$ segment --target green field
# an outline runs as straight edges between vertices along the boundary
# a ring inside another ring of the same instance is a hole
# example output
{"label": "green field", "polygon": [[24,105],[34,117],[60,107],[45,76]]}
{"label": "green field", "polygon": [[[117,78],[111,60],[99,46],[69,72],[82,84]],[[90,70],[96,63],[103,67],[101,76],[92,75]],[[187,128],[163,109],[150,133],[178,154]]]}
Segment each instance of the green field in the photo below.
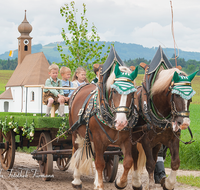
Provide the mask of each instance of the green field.
{"label": "green field", "polygon": [[12,70],[0,70],[0,94],[5,91],[5,86],[10,78],[12,74],[14,71]]}

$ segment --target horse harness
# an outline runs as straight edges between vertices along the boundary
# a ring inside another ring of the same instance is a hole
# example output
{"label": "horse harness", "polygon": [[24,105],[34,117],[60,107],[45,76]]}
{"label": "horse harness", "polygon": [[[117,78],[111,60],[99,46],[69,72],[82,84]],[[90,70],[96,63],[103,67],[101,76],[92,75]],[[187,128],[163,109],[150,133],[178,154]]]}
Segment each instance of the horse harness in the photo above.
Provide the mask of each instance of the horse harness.
{"label": "horse harness", "polygon": [[[89,133],[93,139],[92,133],[89,128],[89,122],[90,118],[94,116],[95,119],[98,124],[102,130],[106,135],[108,139],[111,143],[115,143],[118,139],[114,140],[110,137],[104,128],[101,123],[115,130],[116,130],[114,126],[114,117],[112,113],[125,113],[129,116],[128,119],[129,125],[122,130],[123,131],[129,130],[137,124],[138,119],[138,115],[134,110],[136,109],[134,105],[134,100],[132,97],[131,103],[129,107],[125,107],[125,106],[115,108],[114,105],[113,100],[110,107],[109,104],[105,97],[103,95],[101,89],[98,84],[94,84],[96,85],[96,89],[90,92],[90,93],[85,100],[78,114],[79,115],[79,119],[71,126],[70,131],[71,132],[72,132],[76,130],[82,125],[86,125],[85,143],[86,147],[89,146],[89,151],[90,149],[93,155],[89,138]],[[72,94],[72,98],[70,102],[70,109],[76,94],[85,86],[89,84],[84,84],[86,85],[81,86]],[[98,99],[102,99],[107,106],[108,106],[109,110],[106,109],[104,105],[100,105]],[[109,98],[112,99],[112,91],[111,94]],[[119,130],[118,132],[118,138],[119,136]]]}

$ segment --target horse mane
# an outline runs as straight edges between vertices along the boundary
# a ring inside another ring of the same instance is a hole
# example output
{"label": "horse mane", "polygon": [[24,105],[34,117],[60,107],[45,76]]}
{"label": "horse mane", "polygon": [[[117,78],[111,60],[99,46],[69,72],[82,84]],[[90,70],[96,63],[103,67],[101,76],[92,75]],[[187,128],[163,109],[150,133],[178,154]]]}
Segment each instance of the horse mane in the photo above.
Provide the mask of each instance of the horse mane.
{"label": "horse mane", "polygon": [[180,73],[184,75],[185,76],[186,76],[188,75],[184,72],[179,70],[180,69],[175,68],[171,68],[171,69],[162,70],[159,74],[157,79],[153,85],[153,87],[151,89],[151,95],[154,95],[159,93],[163,91],[167,88],[168,88],[170,84],[173,77],[175,70],[178,73]]}
{"label": "horse mane", "polygon": [[[114,69],[113,70],[108,79],[107,78],[106,87],[107,92],[109,90],[111,85],[114,83],[115,78]],[[123,72],[131,74],[132,72],[128,67],[124,66],[119,66],[120,71]]]}

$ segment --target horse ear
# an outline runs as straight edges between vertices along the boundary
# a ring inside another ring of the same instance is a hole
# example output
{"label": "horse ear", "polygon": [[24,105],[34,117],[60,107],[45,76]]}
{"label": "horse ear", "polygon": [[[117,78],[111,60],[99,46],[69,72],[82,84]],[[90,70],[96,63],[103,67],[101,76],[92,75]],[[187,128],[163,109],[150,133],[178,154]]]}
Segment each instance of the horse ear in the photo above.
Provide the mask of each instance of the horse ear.
{"label": "horse ear", "polygon": [[138,74],[138,65],[135,69],[130,75],[133,81],[137,76]]}
{"label": "horse ear", "polygon": [[130,66],[131,71],[134,71],[135,70],[135,66]]}
{"label": "horse ear", "polygon": [[179,81],[179,76],[177,72],[175,71],[173,76],[173,80],[175,83]]}
{"label": "horse ear", "polygon": [[115,68],[114,72],[116,77],[120,75],[121,73],[120,68],[119,70],[119,66],[118,62],[115,66]]}
{"label": "horse ear", "polygon": [[199,70],[196,71],[190,75],[189,74],[188,78],[190,81],[191,82]]}

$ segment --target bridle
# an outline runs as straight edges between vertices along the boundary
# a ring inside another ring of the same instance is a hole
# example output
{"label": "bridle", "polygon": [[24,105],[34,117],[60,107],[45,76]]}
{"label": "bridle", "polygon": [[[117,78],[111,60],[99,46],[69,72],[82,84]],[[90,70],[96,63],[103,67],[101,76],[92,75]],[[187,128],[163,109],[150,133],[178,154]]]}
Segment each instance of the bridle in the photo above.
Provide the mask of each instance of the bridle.
{"label": "bridle", "polygon": [[[100,114],[103,120],[104,120],[104,124],[105,124],[112,128],[116,128],[112,125],[111,127],[111,123],[113,124],[115,119],[113,114],[120,113],[125,113],[127,117],[127,122],[128,120],[129,125],[122,130],[129,130],[129,129],[134,127],[137,123],[139,116],[136,110],[135,110],[136,108],[134,104],[134,91],[132,94],[131,101],[129,107],[125,106],[121,106],[115,107],[113,99],[113,94],[115,90],[116,89],[111,88],[110,93],[107,101],[106,97],[103,94],[101,89],[98,84],[95,85],[97,85],[100,97],[100,100],[104,101],[105,107],[99,106],[100,108]],[[106,117],[109,117],[112,122],[110,123],[108,122],[106,122]],[[108,100],[109,101],[110,99],[111,103],[109,104]],[[106,112],[106,116],[105,115]]]}
{"label": "bridle", "polygon": [[115,107],[114,102],[112,96],[113,98],[113,92],[116,90],[112,89],[111,89],[109,98],[111,102],[111,106],[113,114],[114,113],[124,113],[128,115],[126,116],[129,116],[132,110],[132,108],[134,101],[134,93],[132,93],[132,95],[131,102],[129,107],[125,106],[121,106]]}
{"label": "bridle", "polygon": [[[111,107],[114,114],[119,113],[125,113],[127,117],[128,122],[130,121],[131,117],[131,112],[133,111],[134,103],[134,93],[132,93],[131,102],[129,106],[130,107],[125,106],[121,106],[115,107],[114,104],[113,100],[112,96],[113,98],[113,94],[115,90],[116,89],[111,88],[109,98],[111,101]],[[120,81],[129,82],[134,84],[133,81],[130,80],[125,78],[117,78],[113,81]]]}

